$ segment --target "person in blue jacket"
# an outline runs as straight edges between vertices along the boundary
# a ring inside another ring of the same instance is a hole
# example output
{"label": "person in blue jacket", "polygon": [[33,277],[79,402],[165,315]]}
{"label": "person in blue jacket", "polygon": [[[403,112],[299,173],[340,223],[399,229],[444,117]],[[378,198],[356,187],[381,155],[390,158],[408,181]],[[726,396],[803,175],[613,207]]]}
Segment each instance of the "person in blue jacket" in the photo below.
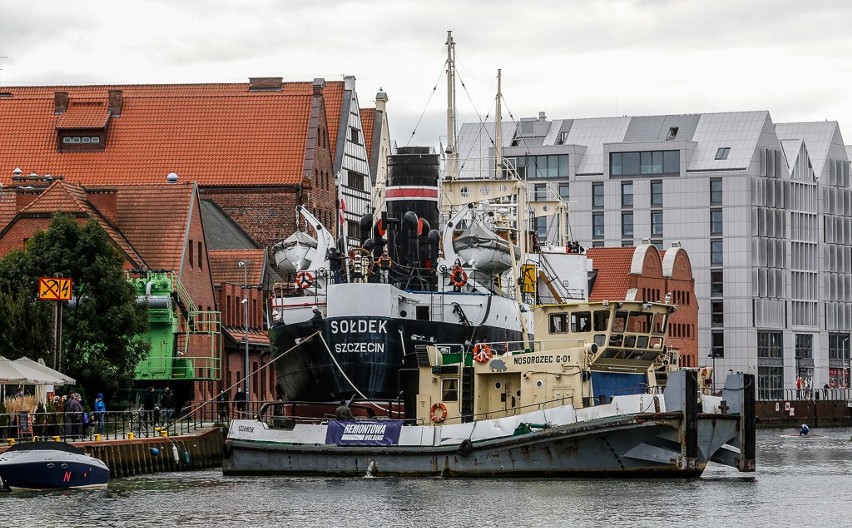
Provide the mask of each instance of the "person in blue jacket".
{"label": "person in blue jacket", "polygon": [[804,436],[808,435],[809,432],[809,428],[807,424],[802,424],[800,431],[800,436]]}
{"label": "person in blue jacket", "polygon": [[94,408],[96,414],[97,420],[97,428],[99,434],[104,434],[106,418],[106,409],[104,401],[104,397],[102,393],[98,393],[95,401]]}

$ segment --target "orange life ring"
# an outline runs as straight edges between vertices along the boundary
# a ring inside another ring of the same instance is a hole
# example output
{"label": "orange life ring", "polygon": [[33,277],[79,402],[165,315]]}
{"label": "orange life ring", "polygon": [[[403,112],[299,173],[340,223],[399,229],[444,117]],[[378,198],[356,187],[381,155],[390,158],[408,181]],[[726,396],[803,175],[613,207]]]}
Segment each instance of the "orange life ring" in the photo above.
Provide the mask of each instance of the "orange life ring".
{"label": "orange life ring", "polygon": [[494,356],[488,344],[484,343],[479,343],[474,346],[473,351],[473,358],[476,362],[481,363],[485,363],[490,360]]}
{"label": "orange life ring", "polygon": [[313,277],[311,273],[307,271],[300,271],[296,276],[296,284],[299,288],[304,289],[310,288],[313,284]]}
{"label": "orange life ring", "polygon": [[441,402],[437,402],[431,406],[430,413],[430,417],[433,423],[441,423],[446,419],[447,415],[447,409],[445,405]]}
{"label": "orange life ring", "polygon": [[450,276],[450,280],[453,285],[460,288],[464,286],[467,282],[468,277],[466,273],[461,266],[455,266],[452,270]]}

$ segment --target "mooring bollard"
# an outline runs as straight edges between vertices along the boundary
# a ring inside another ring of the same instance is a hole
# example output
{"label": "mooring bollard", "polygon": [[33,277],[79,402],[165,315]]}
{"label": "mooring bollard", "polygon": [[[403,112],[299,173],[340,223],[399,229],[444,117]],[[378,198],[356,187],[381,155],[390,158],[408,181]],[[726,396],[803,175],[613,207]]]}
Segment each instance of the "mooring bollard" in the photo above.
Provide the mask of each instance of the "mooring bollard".
{"label": "mooring bollard", "polygon": [[135,439],[135,434],[133,432],[129,432],[128,435],[128,439],[131,440]]}
{"label": "mooring bollard", "polygon": [[94,435],[94,440],[98,442],[100,442],[101,438],[101,435],[97,433],[95,434]]}

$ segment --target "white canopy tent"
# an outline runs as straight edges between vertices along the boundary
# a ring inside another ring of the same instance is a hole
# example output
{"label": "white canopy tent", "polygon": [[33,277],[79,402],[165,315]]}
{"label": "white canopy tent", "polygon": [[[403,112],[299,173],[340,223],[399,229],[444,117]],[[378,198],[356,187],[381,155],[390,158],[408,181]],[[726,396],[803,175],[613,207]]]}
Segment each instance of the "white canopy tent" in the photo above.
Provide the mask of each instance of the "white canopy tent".
{"label": "white canopy tent", "polygon": [[23,357],[13,361],[13,363],[21,364],[29,368],[40,372],[46,375],[51,376],[58,380],[52,383],[54,385],[68,385],[73,384],[77,381],[75,379],[45,365],[42,359],[37,362],[27,357]]}
{"label": "white canopy tent", "polygon": [[[48,386],[61,385],[74,382],[73,379],[43,365],[25,358],[27,361],[11,360],[0,355],[0,385],[34,385],[36,389],[36,396],[39,401],[46,404],[46,395],[48,391]],[[6,394],[4,386],[2,396],[5,401]]]}

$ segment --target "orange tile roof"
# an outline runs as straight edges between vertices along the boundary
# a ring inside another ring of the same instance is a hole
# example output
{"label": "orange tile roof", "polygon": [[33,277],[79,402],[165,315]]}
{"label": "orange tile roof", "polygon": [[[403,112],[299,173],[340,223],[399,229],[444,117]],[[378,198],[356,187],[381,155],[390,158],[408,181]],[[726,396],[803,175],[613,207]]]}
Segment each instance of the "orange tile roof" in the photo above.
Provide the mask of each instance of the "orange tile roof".
{"label": "orange tile roof", "polygon": [[228,249],[226,250],[208,250],[211,272],[214,284],[228,283],[242,285],[244,280],[244,270],[236,264],[241,260],[250,262],[246,281],[251,285],[261,285],[263,271],[265,263],[265,249]]}
{"label": "orange tile roof", "polygon": [[374,121],[376,109],[374,108],[362,108],[360,111],[361,120],[368,160],[372,160],[372,151],[374,131]]}
{"label": "orange tile roof", "polygon": [[90,104],[76,105],[72,104],[64,113],[60,115],[56,123],[56,129],[102,128],[105,127],[109,119],[109,114],[107,105],[101,102]]}
{"label": "orange tile roof", "polygon": [[5,227],[14,217],[16,213],[16,192],[12,189],[4,189],[0,191],[0,226]]}
{"label": "orange tile roof", "polygon": [[84,214],[96,220],[99,224],[132,262],[135,265],[143,265],[145,260],[121,232],[117,231],[104,217],[99,211],[88,202],[86,190],[78,185],[61,181],[57,181],[52,184],[31,202],[21,209],[21,213],[52,215],[57,212],[61,212],[73,214]]}
{"label": "orange tile roof", "polygon": [[[252,329],[250,328],[248,333],[249,335],[249,344],[254,345],[265,346],[269,346],[269,339],[267,335],[261,331]],[[245,328],[239,328],[227,326],[223,326],[223,328],[228,335],[237,343],[245,343]]]}
{"label": "orange tile roof", "polygon": [[[295,184],[302,180],[312,95],[311,82],[283,83],[281,92],[248,90],[248,83],[224,84],[4,87],[3,91],[13,95],[0,98],[0,129],[4,146],[0,151],[0,183],[8,184],[14,168],[20,168],[26,173],[53,174],[84,185],[161,184],[169,172],[178,173],[181,182],[193,181],[206,186]],[[111,117],[103,152],[57,152],[55,128],[81,124],[93,127],[107,111],[109,90],[122,90],[123,106],[119,117]],[[336,136],[343,82],[327,83],[329,132]],[[68,92],[69,104],[67,113],[57,116],[54,112],[54,92]],[[84,106],[90,110],[78,112],[74,102],[100,100],[104,106]]]}
{"label": "orange tile roof", "polygon": [[629,283],[631,265],[635,248],[631,247],[625,248],[615,247],[611,248],[587,248],[586,255],[593,260],[593,268],[598,272],[590,296],[591,301],[610,300],[621,300],[625,299]]}

